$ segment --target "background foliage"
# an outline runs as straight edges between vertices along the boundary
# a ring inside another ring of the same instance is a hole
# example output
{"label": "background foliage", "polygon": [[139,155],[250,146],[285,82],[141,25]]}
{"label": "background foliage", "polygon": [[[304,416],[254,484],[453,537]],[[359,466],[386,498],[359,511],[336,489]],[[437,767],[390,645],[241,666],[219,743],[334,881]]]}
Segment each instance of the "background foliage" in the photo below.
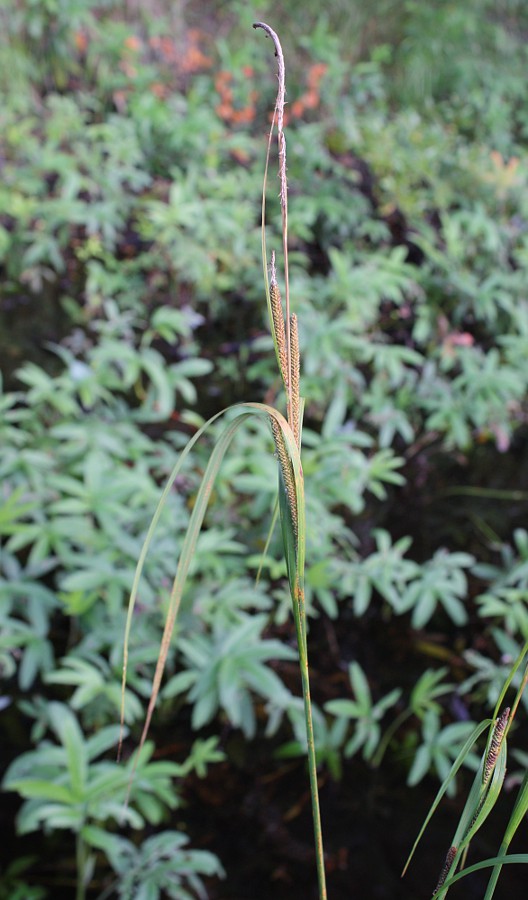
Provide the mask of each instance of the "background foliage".
{"label": "background foliage", "polygon": [[[120,818],[129,769],[114,762],[126,602],[145,531],[177,452],[204,418],[236,400],[274,400],[280,388],[266,326],[260,255],[259,213],[266,124],[276,88],[269,44],[250,30],[257,17],[280,29],[288,67],[288,163],[293,300],[300,322],[306,404],[303,443],[308,525],[307,582],[318,748],[330,819],[334,780],[363,778],[369,765],[410,786],[445,774],[476,721],[489,713],[510,661],[528,636],[527,431],[528,284],[526,46],[528,15],[520,0],[415,3],[392,0],[329,4],[209,3],[206,14],[191,5],[84,0],[6,0],[0,9],[0,268],[0,346],[3,376],[0,423],[0,665],[3,681],[6,829],[17,824],[0,884],[0,898],[83,896],[100,897],[238,897],[235,880],[222,885],[222,848],[203,827],[188,846],[189,795],[210,808],[221,777],[238,766],[253,779],[248,753],[276,771],[302,772],[302,724],[280,540],[273,540],[258,586],[255,578],[273,509],[276,473],[271,441],[256,425],[237,436],[210,509],[171,654],[153,746],[147,747],[126,819]],[[131,647],[128,754],[134,749],[148,698],[170,581],[208,448],[201,449],[175,487],[147,565]],[[358,865],[337,820],[331,829],[329,893],[335,898]],[[268,246],[280,246],[280,211],[271,190]],[[291,877],[270,866],[268,890],[292,892]],[[388,896],[398,896],[392,881],[401,859],[384,876]]]}

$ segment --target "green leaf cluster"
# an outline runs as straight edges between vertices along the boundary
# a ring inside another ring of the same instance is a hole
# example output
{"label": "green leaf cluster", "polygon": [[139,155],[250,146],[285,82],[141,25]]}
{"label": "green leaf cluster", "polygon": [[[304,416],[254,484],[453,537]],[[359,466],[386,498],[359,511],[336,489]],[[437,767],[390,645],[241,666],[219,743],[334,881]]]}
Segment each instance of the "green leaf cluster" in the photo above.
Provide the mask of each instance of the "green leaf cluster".
{"label": "green leaf cluster", "polygon": [[[176,456],[213,412],[250,396],[275,404],[281,388],[264,319],[259,218],[263,149],[262,122],[273,103],[275,80],[269,77],[269,41],[250,41],[251,10],[245,3],[211,4],[212,22],[222,16],[222,35],[194,44],[186,9],[177,28],[174,11],[162,1],[158,18],[140,9],[126,17],[115,0],[6,0],[0,11],[0,360],[0,652],[4,713],[25,744],[14,746],[5,785],[24,800],[19,825],[82,835],[79,870],[86,881],[95,870],[121,896],[201,896],[203,878],[221,871],[216,861],[189,848],[168,810],[178,801],[174,780],[220,761],[217,745],[194,745],[194,730],[221,729],[268,741],[282,756],[305,752],[303,711],[286,675],[295,637],[287,619],[295,546],[286,565],[277,529],[262,558],[275,500],[278,466],[266,425],[253,419],[236,432],[218,475],[187,579],[161,694],[161,731],[179,710],[190,724],[184,760],[157,780],[153,762],[138,763],[143,794],[131,795],[127,838],[115,834],[130,771],[106,759],[120,702],[121,638],[145,533]],[[431,774],[444,780],[472,726],[496,700],[528,633],[525,519],[528,319],[526,52],[526,11],[521,4],[376,2],[369,18],[362,3],[320,5],[306,0],[302,22],[282,4],[288,65],[291,302],[299,318],[304,406],[302,465],[306,482],[306,612],[375,647],[365,659],[338,648],[346,681],[322,686],[313,713],[318,765],[341,778],[351,755],[378,766],[389,752],[405,767],[410,786]],[[133,743],[146,710],[174,574],[207,465],[210,445],[197,443],[167,495],[144,568],[130,635],[126,713]],[[389,680],[378,635],[386,626],[415,649],[412,666]],[[4,876],[10,897],[44,897],[21,845],[20,862]],[[280,247],[279,201],[270,198],[267,245]],[[316,93],[305,106],[312,66],[322,66]],[[213,447],[226,426],[210,425]],[[222,108],[222,77],[232,97]],[[459,703],[468,720],[452,720]]]}

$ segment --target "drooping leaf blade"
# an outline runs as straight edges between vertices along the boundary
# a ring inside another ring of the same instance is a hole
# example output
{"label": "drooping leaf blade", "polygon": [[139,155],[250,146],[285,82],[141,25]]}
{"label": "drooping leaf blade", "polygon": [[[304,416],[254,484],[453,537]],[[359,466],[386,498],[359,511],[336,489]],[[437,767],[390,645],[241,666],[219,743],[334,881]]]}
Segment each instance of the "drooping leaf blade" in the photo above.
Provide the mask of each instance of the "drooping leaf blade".
{"label": "drooping leaf blade", "polygon": [[[172,587],[160,651],[155,671],[151,695],[139,746],[139,752],[145,743],[161,683],[172,635],[185,585],[214,484],[224,457],[237,430],[249,416],[256,415],[273,418],[279,425],[290,457],[294,476],[298,519],[299,523],[296,541],[294,586],[296,595],[303,592],[305,550],[304,493],[299,453],[292,431],[283,416],[275,409],[265,404],[255,403],[243,403],[222,411],[207,421],[187,444],[174,467],[164,489],[151,523],[138,561],[129,603],[125,633],[122,692],[126,685],[126,675],[131,624],[140,581],[148,551],[170,490],[192,448],[217,419],[228,414],[233,415],[234,419],[226,425],[213,449],[195,500]],[[303,650],[306,644],[304,619],[300,617],[301,631]],[[121,716],[121,727],[124,722],[124,707],[122,699]]]}
{"label": "drooping leaf blade", "polygon": [[433,802],[411,850],[402,872],[402,878],[406,872],[418,845],[434,813],[438,807],[450,783],[453,779],[469,753],[472,747],[482,733],[493,721],[488,719],[477,725],[468,738],[457,757],[449,773],[443,782]]}

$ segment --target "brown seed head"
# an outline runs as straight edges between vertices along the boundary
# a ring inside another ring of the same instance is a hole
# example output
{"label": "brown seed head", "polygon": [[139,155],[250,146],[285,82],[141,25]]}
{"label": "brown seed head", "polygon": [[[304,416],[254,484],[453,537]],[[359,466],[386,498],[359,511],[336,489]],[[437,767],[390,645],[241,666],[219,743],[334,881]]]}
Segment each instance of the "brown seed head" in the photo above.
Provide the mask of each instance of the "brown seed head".
{"label": "brown seed head", "polygon": [[279,363],[282,378],[287,391],[288,382],[288,373],[287,350],[285,326],[280,291],[276,280],[272,278],[270,285],[270,297],[273,325],[278,351]]}
{"label": "brown seed head", "polygon": [[297,499],[295,487],[295,482],[292,463],[287,450],[283,434],[280,426],[274,417],[270,415],[270,420],[276,451],[281,469],[291,515],[295,536],[297,537],[298,531]]}
{"label": "brown seed head", "polygon": [[448,851],[443,867],[440,874],[438,882],[433,892],[434,895],[443,885],[448,875],[456,855],[457,851],[457,847],[451,846]]}
{"label": "brown seed head", "polygon": [[489,749],[484,765],[483,776],[483,784],[487,783],[492,773],[498,758],[510,712],[510,707],[506,707],[500,716],[496,719]]}
{"label": "brown seed head", "polygon": [[300,355],[299,346],[298,323],[296,314],[291,314],[290,319],[291,367],[291,385],[292,407],[291,413],[292,417],[292,428],[298,448],[300,445]]}

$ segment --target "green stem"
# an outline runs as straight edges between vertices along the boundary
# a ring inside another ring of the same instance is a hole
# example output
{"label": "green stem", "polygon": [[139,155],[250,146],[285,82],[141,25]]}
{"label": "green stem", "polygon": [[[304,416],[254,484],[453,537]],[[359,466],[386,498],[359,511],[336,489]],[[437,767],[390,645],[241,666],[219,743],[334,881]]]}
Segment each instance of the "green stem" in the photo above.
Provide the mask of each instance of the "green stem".
{"label": "green stem", "polygon": [[441,492],[443,496],[463,496],[510,501],[524,501],[528,496],[528,492],[520,490],[509,490],[503,489],[485,488],[473,486],[459,487],[454,486]]}
{"label": "green stem", "polygon": [[313,822],[314,831],[319,900],[327,900],[326,880],[325,871],[323,841],[318,788],[316,755],[311,702],[308,664],[306,630],[306,619],[304,609],[304,597],[297,586],[294,601],[294,614],[297,636],[303,697],[307,743],[308,762]]}
{"label": "green stem", "polygon": [[78,833],[76,840],[76,854],[77,876],[76,893],[75,900],[85,900],[86,894],[86,868],[87,856],[85,843],[80,833]]}
{"label": "green stem", "polygon": [[[490,900],[493,896],[502,869],[502,864],[498,863],[494,867],[489,880],[484,900]],[[498,857],[506,856],[509,843],[503,842],[498,853]]]}
{"label": "green stem", "polygon": [[413,711],[411,709],[407,709],[401,712],[387,729],[382,738],[375,754],[372,759],[372,765],[374,768],[378,768],[386,751],[388,746],[394,735],[401,725],[411,716]]}

